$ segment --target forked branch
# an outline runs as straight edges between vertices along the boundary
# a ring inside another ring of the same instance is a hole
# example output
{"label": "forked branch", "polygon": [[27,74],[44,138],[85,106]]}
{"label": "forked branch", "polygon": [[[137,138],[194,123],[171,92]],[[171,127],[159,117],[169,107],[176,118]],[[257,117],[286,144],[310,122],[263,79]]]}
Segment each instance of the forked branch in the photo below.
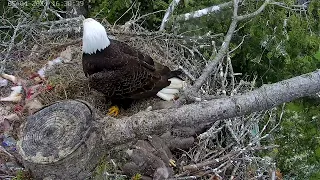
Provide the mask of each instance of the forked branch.
{"label": "forked branch", "polygon": [[238,13],[238,0],[234,0],[233,6],[234,4],[233,13],[233,19],[230,25],[227,33],[222,44],[222,45],[217,54],[206,67],[203,71],[201,75],[196,81],[193,86],[185,91],[185,93],[187,100],[194,100],[195,97],[193,97],[198,91],[212,73],[216,68],[217,64],[222,61],[222,60],[228,51],[230,42],[232,38],[232,36],[237,26],[237,23],[242,20],[248,19],[256,16],[262,12],[270,1],[271,0],[265,0],[265,1],[258,10],[252,13],[246,15],[238,16],[237,11]]}

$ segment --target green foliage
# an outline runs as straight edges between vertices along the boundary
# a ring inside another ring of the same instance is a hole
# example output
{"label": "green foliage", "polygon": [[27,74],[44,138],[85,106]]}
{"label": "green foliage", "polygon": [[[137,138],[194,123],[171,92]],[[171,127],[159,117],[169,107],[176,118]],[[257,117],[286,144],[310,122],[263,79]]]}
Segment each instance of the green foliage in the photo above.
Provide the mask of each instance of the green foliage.
{"label": "green foliage", "polygon": [[[227,10],[223,12],[225,13],[216,13],[203,16],[197,19],[193,19],[188,21],[182,22],[178,22],[180,28],[177,33],[182,33],[188,35],[201,35],[205,34],[210,31],[212,34],[223,33],[227,31],[230,23],[231,22],[232,12],[231,10]],[[174,12],[174,15],[177,15],[191,12],[196,11],[200,9],[206,8],[211,6],[220,4],[224,2],[229,2],[226,0],[211,0],[195,1],[187,0],[189,1],[184,1],[184,4],[180,4],[176,9]],[[177,22],[170,22],[176,25],[174,26],[177,26]],[[222,40],[217,40],[220,41]]]}
{"label": "green foliage", "polygon": [[[118,0],[110,1],[106,0],[102,0],[94,3],[93,8],[94,6],[92,13],[89,15],[93,16],[97,16],[99,18],[105,18],[111,23],[116,21],[121,15],[125,13],[125,12],[131,5],[132,1],[130,0]],[[122,19],[127,19],[130,17],[127,15]]]}
{"label": "green foliage", "polygon": [[[306,14],[296,12],[277,6],[269,5],[263,13],[249,21],[241,22],[238,26],[239,30],[233,36],[230,49],[235,47],[242,41],[242,37],[246,36],[243,45],[232,54],[232,58],[235,72],[240,72],[246,75],[258,75],[258,84],[275,82],[315,70],[320,68],[320,18],[320,1],[312,1]],[[314,104],[306,103],[301,101],[288,104],[285,116],[279,131],[273,134],[280,147],[266,154],[275,158],[280,169],[287,178],[308,179],[320,179],[320,124],[319,117],[320,107]],[[189,35],[200,35],[210,31],[216,33],[226,33],[231,21],[232,11],[205,16],[198,19],[180,23],[180,27],[179,32],[188,32]],[[226,1],[209,1],[193,2],[185,3],[185,7],[177,9],[176,13],[179,14],[197,10],[214,4],[218,4]],[[247,1],[249,5],[240,9],[239,14],[245,14],[254,11],[260,4],[255,1]],[[293,1],[286,0],[285,2],[292,6]],[[217,43],[221,42],[221,39],[216,39]]]}
{"label": "green foliage", "polygon": [[14,180],[23,180],[24,178],[24,176],[23,171],[18,171],[16,175],[17,176],[12,179]]}
{"label": "green foliage", "polygon": [[[118,24],[123,24],[138,14],[139,16],[143,15],[157,11],[162,10],[166,10],[168,6],[169,0],[158,0],[154,1],[146,0],[135,0],[137,1],[129,0],[100,0],[94,2],[91,4],[92,8],[89,16],[94,17],[101,18],[105,18],[112,24],[117,21]],[[150,14],[143,23],[144,26],[150,29],[158,29],[161,23],[162,18],[165,12],[160,12],[155,14]],[[132,8],[129,10],[127,9]],[[143,20],[145,19],[140,19]]]}
{"label": "green foliage", "polygon": [[275,133],[276,137],[276,143],[280,145],[280,146],[277,150],[275,158],[278,166],[286,177],[301,179],[305,179],[320,178],[320,116],[319,112],[320,106],[306,102],[301,100],[296,102],[290,103],[287,104],[285,114],[282,121],[280,130]]}
{"label": "green foliage", "polygon": [[116,170],[116,169],[111,162],[110,162],[105,158],[101,158],[101,160],[99,164],[95,169],[92,179],[95,180],[102,180],[106,179],[106,174],[104,173],[114,173],[114,174],[116,175],[112,177],[112,179],[117,180],[123,180],[127,179],[123,176],[117,176],[115,172]]}
{"label": "green foliage", "polygon": [[[258,86],[264,83],[272,83],[313,71],[320,68],[320,59],[313,55],[320,50],[320,24],[319,14],[320,1],[312,1],[306,13],[301,13],[289,10],[285,8],[273,5],[267,6],[263,13],[255,17],[249,21],[239,22],[237,31],[233,37],[230,45],[230,49],[234,48],[241,42],[243,37],[245,36],[242,46],[235,51],[232,55],[232,59],[235,72],[241,72],[245,76],[256,76],[260,78],[257,81]],[[228,10],[184,22],[180,22],[178,31],[172,28],[175,33],[182,33],[190,35],[202,35],[210,31],[214,33],[226,33],[230,25],[232,14],[232,8]],[[184,6],[181,5],[176,9],[175,14],[180,14],[193,11],[217,4],[228,2],[224,0],[206,0],[201,2],[189,1],[185,1]],[[246,6],[240,6],[239,13],[241,15],[255,11],[262,3],[254,0],[246,1]],[[289,5],[293,5],[293,0],[284,0]],[[223,39],[216,39],[216,44],[220,44]],[[211,52],[202,51],[203,54],[211,54]]]}
{"label": "green foliage", "polygon": [[314,56],[316,59],[320,61],[320,51],[318,51]]}
{"label": "green foliage", "polygon": [[[15,26],[24,19],[22,18],[26,16],[28,21],[23,22],[26,23],[31,20],[35,22],[38,21],[42,22],[46,21],[50,21],[57,20],[57,16],[51,12],[47,12],[43,15],[41,19],[40,18],[40,14],[41,16],[45,3],[45,1],[41,0],[31,0],[11,1],[20,9],[18,10],[11,4],[7,1],[6,0],[4,1],[0,1],[0,13],[2,17],[2,20],[0,20],[0,26],[7,26],[10,28],[1,28],[0,31],[0,39],[4,41],[8,41],[11,40],[11,37],[14,31],[14,26]],[[64,0],[54,0],[56,1],[51,1],[51,6],[56,5],[58,5],[53,7],[57,10],[65,10],[65,5]],[[21,33],[21,35],[19,32],[15,40],[18,42],[25,34]]]}
{"label": "green foliage", "polygon": [[132,180],[141,180],[142,179],[142,175],[138,173],[136,174],[132,177]]}
{"label": "green foliage", "polygon": [[33,179],[31,175],[28,171],[18,170],[15,177],[11,179],[14,180],[31,180]]}
{"label": "green foliage", "polygon": [[314,9],[320,6],[320,1],[312,1],[306,14],[302,14],[287,10],[287,9],[275,6],[268,6],[263,14],[254,18],[248,23],[243,23],[238,26],[245,25],[245,27],[238,31],[237,36],[241,37],[245,35],[249,35],[244,42],[241,48],[236,51],[234,55],[233,63],[235,67],[235,71],[244,72],[250,75],[254,74],[261,78],[259,84],[271,82],[275,82],[315,70],[315,69],[320,68],[320,60],[313,55],[320,49],[319,22],[319,12]]}

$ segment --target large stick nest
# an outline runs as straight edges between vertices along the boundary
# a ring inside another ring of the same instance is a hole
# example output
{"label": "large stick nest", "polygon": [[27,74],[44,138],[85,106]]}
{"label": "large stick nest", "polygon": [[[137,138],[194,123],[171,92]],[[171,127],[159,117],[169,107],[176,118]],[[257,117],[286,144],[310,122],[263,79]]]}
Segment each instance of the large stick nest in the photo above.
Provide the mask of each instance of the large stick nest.
{"label": "large stick nest", "polygon": [[[83,73],[81,61],[82,57],[81,44],[81,21],[77,20],[68,25],[69,22],[64,22],[60,25],[50,26],[49,30],[42,26],[33,26],[20,31],[32,31],[21,36],[22,41],[9,50],[5,51],[3,56],[6,60],[5,65],[5,73],[14,74],[25,79],[32,84],[33,82],[28,78],[35,72],[42,68],[47,62],[52,60],[61,56],[61,52],[67,50],[69,55],[73,58],[64,63],[55,65],[55,67],[46,73],[47,80],[45,83],[55,87],[50,91],[46,91],[39,94],[37,98],[44,105],[50,104],[57,101],[67,99],[81,99],[87,101],[104,114],[106,114],[109,104],[105,99],[103,95],[89,88],[87,80]],[[217,168],[215,172],[208,169],[206,172],[198,171],[194,173],[199,177],[206,176],[203,173],[218,175],[221,172],[227,172],[231,167],[235,167],[235,172],[227,173],[233,175],[238,171],[238,177],[253,177],[255,173],[266,172],[275,167],[273,163],[261,161],[265,159],[255,157],[255,153],[256,149],[252,149],[249,145],[255,139],[249,135],[253,126],[262,121],[267,113],[258,113],[246,118],[237,118],[230,120],[220,121],[212,126],[211,130],[199,136],[199,142],[187,152],[183,151],[179,156],[188,168],[188,164],[199,163],[205,167]],[[209,36],[205,38],[170,34],[159,32],[149,32],[138,25],[134,23],[127,23],[122,26],[111,26],[105,22],[110,37],[125,42],[131,46],[149,55],[156,61],[166,65],[173,69],[184,68],[186,75],[186,80],[190,85],[200,75],[203,69],[215,54],[216,50],[212,42],[216,40],[216,36]],[[237,82],[232,69],[231,59],[226,58],[218,65],[217,69],[201,88],[201,94],[218,96],[223,95],[232,95],[252,89],[253,85],[244,81]],[[129,116],[139,111],[143,111],[149,106],[162,100],[155,97],[136,102],[129,110],[120,112],[122,116]],[[222,164],[205,164],[218,157],[225,158]],[[10,88],[1,88],[1,93],[6,94],[10,92]],[[63,32],[58,29],[69,27],[69,31]],[[203,55],[205,51],[210,52],[210,57]],[[242,149],[240,153],[234,154],[234,150],[238,150]],[[187,175],[187,172],[180,172],[182,177]],[[276,119],[272,115],[268,121]],[[21,117],[24,119],[26,113]],[[257,139],[253,142],[259,142]],[[233,164],[233,161],[238,163]]]}
{"label": "large stick nest", "polygon": [[[28,56],[27,59],[22,61],[18,66],[25,68],[28,71],[23,71],[18,74],[22,77],[26,77],[27,73],[41,68],[48,60],[52,60],[59,56],[60,52],[67,48],[72,55],[71,62],[55,65],[55,68],[47,72],[46,75],[48,83],[54,87],[53,91],[48,91],[44,93],[40,94],[39,98],[43,104],[49,104],[56,101],[66,99],[81,99],[90,103],[104,114],[106,114],[108,109],[108,102],[106,102],[103,94],[99,93],[94,90],[89,88],[87,79],[84,75],[82,68],[82,57],[81,42],[76,41],[76,44],[65,46],[65,41],[71,41],[71,39],[59,39],[57,38],[55,43],[61,43],[60,48],[56,47],[57,48],[52,47],[52,42],[49,44],[45,44],[37,49],[35,51],[44,52],[47,58],[43,57],[39,60],[39,57]],[[124,34],[120,34],[124,31],[119,28],[117,29],[113,29],[109,32],[113,33],[118,32],[118,34],[112,38],[125,42],[135,48],[138,49],[144,53],[149,55],[156,61],[166,65],[173,69],[177,69],[178,67],[177,62],[182,62],[181,52],[174,47],[166,41],[155,38],[153,39],[149,37],[145,38],[139,36],[135,36]],[[162,101],[158,98],[155,97],[135,102],[130,109],[122,112],[121,115],[130,115],[139,111],[144,110],[155,102]],[[36,58],[37,58],[38,63],[34,63]],[[45,50],[49,48],[49,50]]]}
{"label": "large stick nest", "polygon": [[[72,57],[70,61],[66,63],[55,65],[55,68],[47,72],[46,71],[47,83],[54,87],[54,90],[39,94],[40,101],[45,105],[59,100],[68,99],[81,99],[87,101],[103,113],[107,114],[108,104],[102,94],[95,91],[89,88],[87,80],[83,73],[81,61],[82,57],[81,42],[81,21],[77,20],[75,24],[70,24],[71,30],[75,29],[80,31],[71,31],[64,34],[58,33],[48,34],[41,33],[43,30],[38,33],[31,39],[33,43],[24,44],[14,48],[19,49],[20,54],[15,56],[16,50],[11,50],[9,57],[13,58],[20,55],[19,61],[9,62],[8,71],[15,69],[17,74],[21,77],[29,77],[32,73],[37,71],[44,66],[47,62],[59,57],[61,52],[67,49]],[[154,60],[168,66],[169,68],[174,69],[183,68],[187,74],[186,79],[190,84],[194,78],[199,76],[203,68],[209,59],[205,59],[199,51],[199,44],[210,44],[214,37],[207,39],[196,39],[200,37],[194,37],[169,34],[158,32],[149,32],[134,23],[127,23],[122,26],[111,26],[106,25],[110,38],[116,39],[124,42],[146,54],[150,55]],[[121,115],[131,115],[141,110],[145,110],[149,106],[160,100],[157,97],[135,102],[131,109],[122,112]],[[215,92],[216,87],[210,88],[210,86],[216,86],[209,79],[203,90],[207,93]],[[55,32],[59,30],[51,30],[51,32]]]}

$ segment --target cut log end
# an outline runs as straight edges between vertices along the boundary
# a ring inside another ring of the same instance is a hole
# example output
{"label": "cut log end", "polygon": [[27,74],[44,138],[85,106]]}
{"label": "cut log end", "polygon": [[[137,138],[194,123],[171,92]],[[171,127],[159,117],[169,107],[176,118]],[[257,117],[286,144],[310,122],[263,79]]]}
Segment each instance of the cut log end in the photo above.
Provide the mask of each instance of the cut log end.
{"label": "cut log end", "polygon": [[83,103],[76,101],[69,101],[62,103],[56,103],[37,112],[28,118],[23,130],[23,136],[19,144],[20,154],[24,155],[24,159],[36,163],[40,163],[44,164],[49,163],[56,162],[66,157],[79,147],[86,137],[92,121],[91,110]]}
{"label": "cut log end", "polygon": [[95,165],[98,160],[97,154],[99,154],[101,142],[97,136],[95,131],[92,130],[94,125],[95,117],[91,107],[84,102],[71,100],[64,101],[55,103],[41,109],[28,118],[22,129],[21,137],[17,144],[17,148],[24,161],[24,165],[33,172],[35,178],[42,178],[51,177],[51,179],[63,179],[68,177],[70,179],[78,179],[81,173],[81,177],[90,175],[90,171]]}

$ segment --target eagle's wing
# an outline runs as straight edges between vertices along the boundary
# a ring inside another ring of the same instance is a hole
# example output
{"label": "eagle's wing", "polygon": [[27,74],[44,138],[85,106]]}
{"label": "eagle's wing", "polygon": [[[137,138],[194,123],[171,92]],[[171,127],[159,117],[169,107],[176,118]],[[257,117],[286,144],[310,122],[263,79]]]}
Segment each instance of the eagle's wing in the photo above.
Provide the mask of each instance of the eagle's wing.
{"label": "eagle's wing", "polygon": [[90,57],[83,57],[84,70],[89,76],[89,83],[91,87],[111,98],[126,98],[139,99],[156,95],[158,91],[170,85],[167,75],[171,70],[167,67],[154,62],[150,56],[145,55],[131,47],[119,41],[112,40],[110,46],[101,53]]}
{"label": "eagle's wing", "polygon": [[168,75],[166,74],[170,73],[170,69],[168,67],[154,61],[149,55],[142,53],[139,51],[123,42],[115,40],[111,40],[112,43],[117,44],[117,46],[121,52],[123,52],[132,57],[135,57],[136,62],[137,61],[143,66],[148,69],[152,71],[154,71],[162,75]]}
{"label": "eagle's wing", "polygon": [[118,99],[128,98],[135,99],[139,99],[147,97],[154,95],[163,88],[171,84],[165,77],[164,77],[155,73],[149,72],[151,71],[146,71],[144,67],[140,66],[141,67],[128,67],[126,66],[121,69],[113,71],[104,71],[93,74],[89,77],[89,83],[91,87],[103,93],[108,97]]}
{"label": "eagle's wing", "polygon": [[88,55],[90,54],[83,54],[82,62],[83,66],[83,70],[86,76],[99,72],[109,70],[116,70],[128,65],[128,63],[132,64],[133,62],[137,63],[151,71],[156,71],[153,60],[150,56],[146,55],[124,43],[116,40],[111,40],[110,46],[105,49],[101,52],[94,54]]}
{"label": "eagle's wing", "polygon": [[83,54],[82,60],[83,70],[86,76],[91,75],[98,72],[111,70],[115,70],[119,69],[128,64],[128,60],[124,57],[122,57],[121,52],[116,48],[113,49],[115,50],[104,50],[107,52],[94,54],[93,55]]}
{"label": "eagle's wing", "polygon": [[128,55],[137,57],[138,60],[145,62],[153,67],[154,63],[153,59],[149,56],[145,54],[144,54],[132,47],[123,42],[115,40],[111,40],[111,43],[117,44],[116,45],[120,48],[118,49],[124,53],[128,54]]}

